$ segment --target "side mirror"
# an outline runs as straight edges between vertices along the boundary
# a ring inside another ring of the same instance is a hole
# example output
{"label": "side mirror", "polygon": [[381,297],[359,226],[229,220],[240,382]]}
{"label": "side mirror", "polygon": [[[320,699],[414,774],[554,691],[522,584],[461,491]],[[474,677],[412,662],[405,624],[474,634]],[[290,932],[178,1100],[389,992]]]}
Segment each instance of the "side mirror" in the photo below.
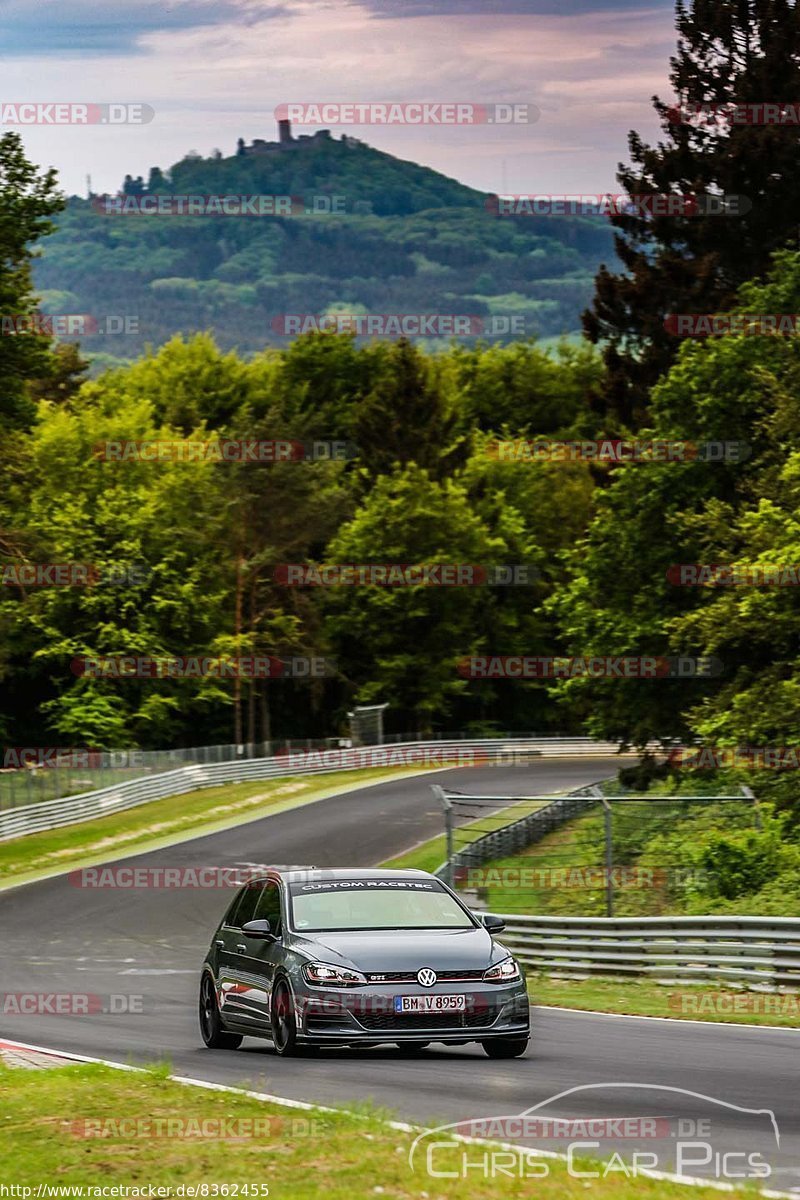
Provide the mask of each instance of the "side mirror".
{"label": "side mirror", "polygon": [[479,918],[487,931],[493,934],[502,932],[505,928],[505,921],[499,916],[488,913],[482,913]]}
{"label": "side mirror", "polygon": [[276,940],[275,934],[272,932],[269,920],[264,919],[250,921],[244,924],[242,928],[242,932],[246,937],[264,940]]}

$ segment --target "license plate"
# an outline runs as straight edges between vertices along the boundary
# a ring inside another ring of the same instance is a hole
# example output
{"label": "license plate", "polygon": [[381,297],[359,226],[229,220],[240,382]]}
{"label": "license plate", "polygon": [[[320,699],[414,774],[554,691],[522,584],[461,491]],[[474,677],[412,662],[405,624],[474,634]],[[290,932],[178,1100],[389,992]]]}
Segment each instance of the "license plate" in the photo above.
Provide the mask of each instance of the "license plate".
{"label": "license plate", "polygon": [[464,1011],[466,1006],[466,998],[464,994],[456,995],[437,995],[403,995],[394,997],[394,1007],[396,1013],[404,1013],[455,1012]]}

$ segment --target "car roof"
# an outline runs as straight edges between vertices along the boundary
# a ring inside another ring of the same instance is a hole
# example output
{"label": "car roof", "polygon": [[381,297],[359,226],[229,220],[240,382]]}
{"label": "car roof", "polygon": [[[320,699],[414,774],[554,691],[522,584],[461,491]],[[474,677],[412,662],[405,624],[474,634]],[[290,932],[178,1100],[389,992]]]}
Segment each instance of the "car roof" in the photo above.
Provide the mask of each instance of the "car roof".
{"label": "car roof", "polygon": [[421,877],[431,878],[430,873],[417,869],[405,869],[401,870],[376,868],[322,868],[310,867],[269,868],[265,877],[270,878],[279,877],[287,882],[301,881],[306,882],[352,879],[417,879]]}

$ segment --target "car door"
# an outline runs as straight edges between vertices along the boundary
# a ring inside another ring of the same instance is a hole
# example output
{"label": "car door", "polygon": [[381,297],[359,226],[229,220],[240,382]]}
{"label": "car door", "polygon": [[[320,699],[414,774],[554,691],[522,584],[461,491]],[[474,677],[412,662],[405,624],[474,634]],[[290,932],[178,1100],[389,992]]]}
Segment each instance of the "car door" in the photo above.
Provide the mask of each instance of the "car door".
{"label": "car door", "polygon": [[280,887],[276,881],[270,880],[265,883],[261,891],[251,920],[268,920],[277,940],[247,938],[243,933],[239,939],[234,970],[237,1000],[241,1006],[240,1013],[250,1022],[258,1022],[263,1028],[269,1024],[270,1000],[275,971],[282,957],[283,916]]}
{"label": "car door", "polygon": [[247,988],[242,969],[242,954],[248,950],[241,926],[253,919],[265,887],[265,880],[251,880],[242,890],[237,902],[232,907],[216,938],[218,957],[218,988],[221,1010],[226,1021],[251,1025],[255,1023],[251,1006],[244,997]]}

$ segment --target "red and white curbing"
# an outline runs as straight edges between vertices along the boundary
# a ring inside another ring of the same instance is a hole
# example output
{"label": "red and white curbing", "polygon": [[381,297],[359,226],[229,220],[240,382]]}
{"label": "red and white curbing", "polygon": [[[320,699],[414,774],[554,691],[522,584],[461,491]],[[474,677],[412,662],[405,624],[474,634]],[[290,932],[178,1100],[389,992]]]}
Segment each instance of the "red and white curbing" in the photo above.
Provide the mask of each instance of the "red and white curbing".
{"label": "red and white curbing", "polygon": [[8,1068],[44,1069],[71,1065],[75,1061],[56,1052],[32,1047],[17,1043],[0,1040],[0,1058]]}

